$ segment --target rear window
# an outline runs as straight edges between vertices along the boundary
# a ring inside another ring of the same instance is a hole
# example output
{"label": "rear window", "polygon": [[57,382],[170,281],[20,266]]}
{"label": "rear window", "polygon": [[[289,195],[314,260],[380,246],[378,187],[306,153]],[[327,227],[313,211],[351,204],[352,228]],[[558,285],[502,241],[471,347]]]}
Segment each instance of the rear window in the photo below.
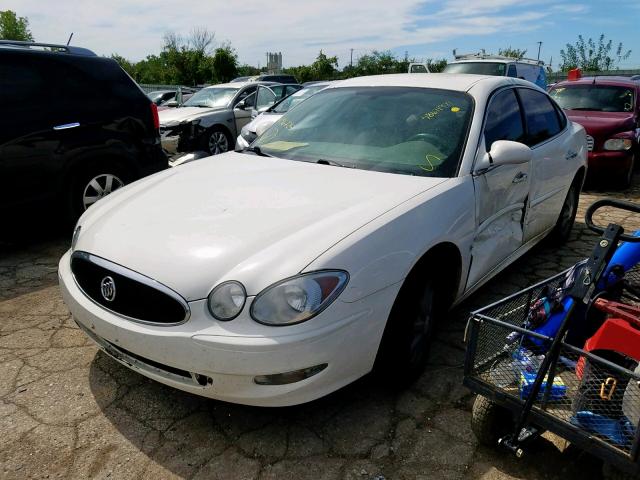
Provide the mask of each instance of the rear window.
{"label": "rear window", "polygon": [[601,85],[590,85],[564,85],[553,88],[550,92],[551,97],[557,102],[560,107],[566,110],[578,110],[612,112],[631,112],[634,110],[635,98],[633,88],[629,87]]}
{"label": "rear window", "polygon": [[446,66],[443,71],[445,73],[452,73],[475,74],[498,76],[505,76],[507,66],[505,63],[495,62],[464,62],[462,63],[451,63]]}
{"label": "rear window", "polygon": [[536,145],[558,134],[561,130],[559,118],[554,106],[545,93],[525,88],[520,88],[518,91],[525,115],[527,130],[527,139],[526,144],[530,146]]}

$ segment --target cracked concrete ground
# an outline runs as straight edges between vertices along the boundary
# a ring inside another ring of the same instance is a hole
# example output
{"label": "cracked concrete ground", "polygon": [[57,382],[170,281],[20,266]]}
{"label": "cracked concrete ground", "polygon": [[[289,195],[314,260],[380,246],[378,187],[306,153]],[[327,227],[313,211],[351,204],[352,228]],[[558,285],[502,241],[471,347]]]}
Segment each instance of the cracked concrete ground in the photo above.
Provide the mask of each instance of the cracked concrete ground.
{"label": "cracked concrete ground", "polygon": [[[523,479],[586,480],[600,478],[600,462],[549,433],[534,443],[521,461],[478,444],[470,429],[470,409],[474,397],[461,385],[464,353],[463,332],[468,312],[563,270],[588,254],[596,237],[582,224],[585,207],[608,192],[590,192],[582,195],[578,221],[567,246],[557,249],[541,244],[452,312],[436,337],[428,369],[412,387],[400,393],[388,392],[366,378],[324,399],[297,407],[265,409],[216,402],[168,388],[132,372],[99,352],[72,322],[56,285],[56,263],[68,245],[68,238],[47,240],[26,246],[0,246],[0,479],[50,478],[237,479]],[[619,214],[604,214],[600,221],[621,221],[633,228],[640,228],[639,219]],[[612,196],[640,201],[639,186]]]}

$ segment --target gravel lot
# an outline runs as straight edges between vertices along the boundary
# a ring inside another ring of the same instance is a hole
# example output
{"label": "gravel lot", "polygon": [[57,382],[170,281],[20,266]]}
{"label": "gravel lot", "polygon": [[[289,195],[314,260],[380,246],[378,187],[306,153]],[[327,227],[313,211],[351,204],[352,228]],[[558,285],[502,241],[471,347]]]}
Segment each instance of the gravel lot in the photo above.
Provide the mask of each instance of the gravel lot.
{"label": "gravel lot", "polygon": [[[583,219],[585,206],[610,193],[591,191],[581,196],[579,216],[569,244],[560,249],[540,245],[450,314],[448,322],[440,328],[428,369],[411,389],[398,394],[382,390],[370,378],[362,380],[326,398],[303,406],[275,409],[247,407],[211,401],[162,386],[132,372],[100,353],[73,324],[59,293],[56,272],[58,259],[68,247],[69,238],[54,238],[24,246],[0,245],[0,479],[50,478],[79,478],[314,479],[513,479],[600,479],[600,462],[548,434],[534,443],[521,461],[478,445],[470,429],[471,394],[462,386],[463,332],[468,312],[563,270],[590,252],[595,236],[585,229]],[[612,196],[640,201],[640,177],[632,189]],[[625,225],[640,229],[637,219],[627,217]],[[625,220],[618,215],[609,215],[608,221]]]}

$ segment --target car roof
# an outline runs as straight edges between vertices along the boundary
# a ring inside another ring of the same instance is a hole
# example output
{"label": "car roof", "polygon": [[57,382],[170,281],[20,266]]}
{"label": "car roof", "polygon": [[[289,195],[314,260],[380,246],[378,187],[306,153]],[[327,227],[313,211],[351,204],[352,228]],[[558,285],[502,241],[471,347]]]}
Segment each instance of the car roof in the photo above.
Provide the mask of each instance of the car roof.
{"label": "car roof", "polygon": [[417,87],[461,91],[466,92],[478,83],[482,83],[484,88],[493,89],[503,85],[511,85],[536,86],[530,82],[511,77],[469,74],[423,73],[406,73],[401,74],[392,74],[357,77],[330,84],[326,89],[350,87],[369,87],[384,86]]}
{"label": "car roof", "polygon": [[566,80],[556,83],[553,87],[559,87],[557,86],[566,87],[572,85],[599,85],[620,86],[636,88],[638,87],[638,82],[630,79],[629,77],[619,76],[598,76],[594,77],[583,77],[577,80]]}
{"label": "car roof", "polygon": [[253,85],[263,85],[267,86],[274,85],[278,85],[282,84],[278,82],[264,81],[252,81],[248,82],[234,82],[224,83],[213,85],[206,87],[206,89],[219,88],[227,88],[240,89],[246,86]]}

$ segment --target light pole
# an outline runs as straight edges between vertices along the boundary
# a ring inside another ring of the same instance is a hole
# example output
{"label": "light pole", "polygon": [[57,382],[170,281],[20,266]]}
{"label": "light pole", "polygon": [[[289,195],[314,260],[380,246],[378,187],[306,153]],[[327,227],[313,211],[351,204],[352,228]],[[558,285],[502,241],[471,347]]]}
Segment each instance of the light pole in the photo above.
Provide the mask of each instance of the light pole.
{"label": "light pole", "polygon": [[541,59],[540,58],[541,46],[543,42],[541,41],[536,42],[538,43],[538,51],[537,60]]}

